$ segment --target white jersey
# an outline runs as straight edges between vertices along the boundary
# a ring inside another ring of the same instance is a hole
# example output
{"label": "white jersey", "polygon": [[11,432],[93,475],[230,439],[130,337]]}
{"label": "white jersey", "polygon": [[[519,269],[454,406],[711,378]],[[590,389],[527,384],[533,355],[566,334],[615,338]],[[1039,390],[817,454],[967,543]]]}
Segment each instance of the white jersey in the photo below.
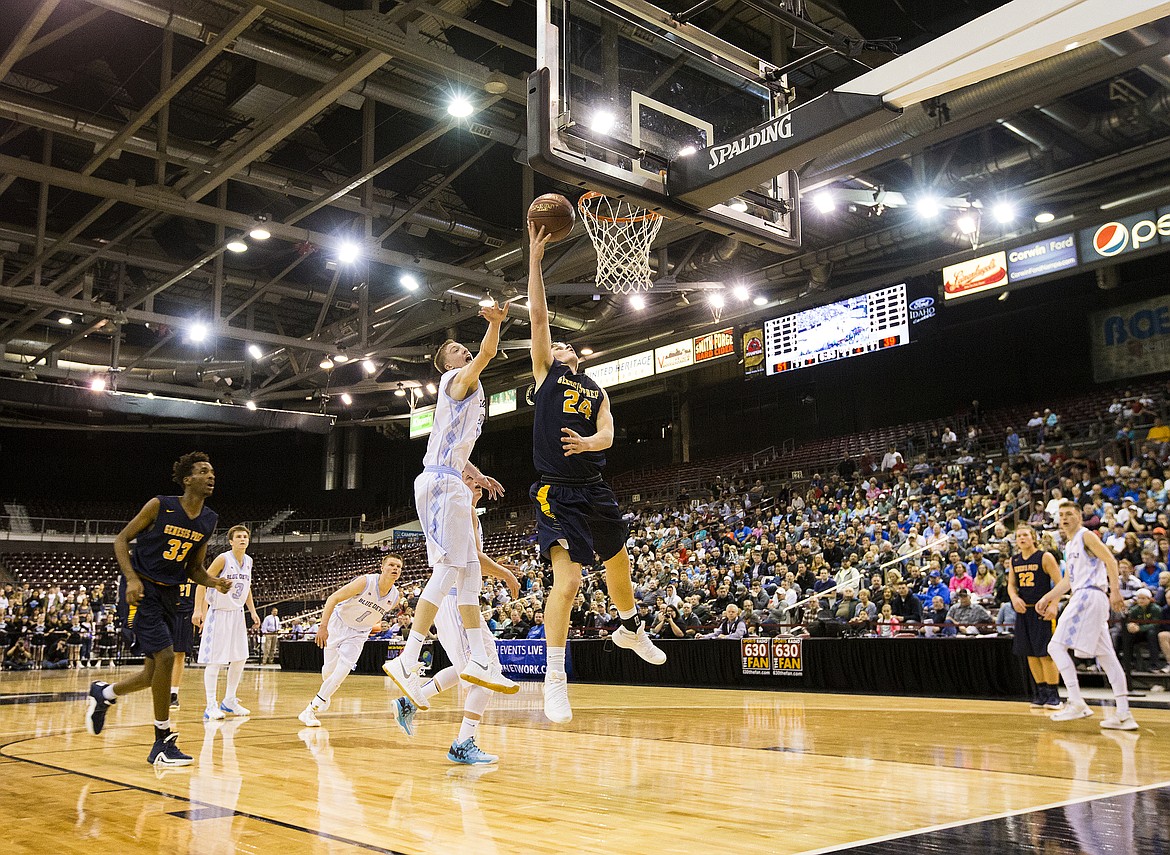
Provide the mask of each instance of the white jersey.
{"label": "white jersey", "polygon": [[348,627],[359,630],[368,630],[388,617],[390,611],[397,605],[400,595],[397,586],[393,586],[385,597],[380,597],[378,592],[380,573],[365,574],[365,586],[362,592],[356,596],[343,601],[336,606],[334,613]]}
{"label": "white jersey", "polygon": [[231,580],[232,586],[229,592],[225,594],[214,588],[207,588],[207,608],[225,610],[243,610],[249,594],[251,585],[253,558],[245,553],[242,563],[236,560],[231,550],[221,554],[224,559],[224,566],[218,578]]}
{"label": "white jersey", "polygon": [[438,387],[437,404],[426,453],[423,460],[425,466],[437,466],[448,467],[460,474],[467,463],[474,445],[480,434],[486,414],[486,398],[482,385],[477,383],[476,387],[463,401],[456,401],[448,395],[447,388],[459,369],[453,369],[443,374]]}
{"label": "white jersey", "polygon": [[1104,562],[1085,547],[1084,536],[1087,529],[1081,526],[1065,546],[1066,571],[1070,581],[1072,592],[1091,587],[1106,592],[1108,585],[1108,577]]}

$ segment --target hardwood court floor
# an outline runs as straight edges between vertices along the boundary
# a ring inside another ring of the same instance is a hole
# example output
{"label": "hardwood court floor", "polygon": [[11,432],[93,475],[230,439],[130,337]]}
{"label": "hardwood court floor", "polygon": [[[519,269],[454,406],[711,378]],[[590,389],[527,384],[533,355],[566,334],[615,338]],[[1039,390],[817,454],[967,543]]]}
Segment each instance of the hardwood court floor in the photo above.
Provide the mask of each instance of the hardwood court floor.
{"label": "hardwood court floor", "polygon": [[4,852],[261,853],[668,853],[710,849],[739,853],[795,853],[842,847],[946,825],[1135,790],[1170,781],[1170,710],[1139,710],[1140,734],[1101,734],[1095,718],[1058,726],[1022,704],[885,697],[572,685],[575,720],[559,728],[543,720],[538,683],[488,709],[478,743],[502,758],[497,769],[456,767],[444,758],[462,715],[453,695],[441,697],[428,713],[419,713],[413,741],[399,731],[388,712],[393,697],[384,678],[350,676],[317,730],[302,727],[295,717],[318,686],[315,675],[262,670],[246,671],[240,698],[254,711],[250,719],[203,724],[201,670],[191,670],[184,679],[180,745],[197,759],[193,767],[157,772],[145,762],[151,734],[148,698],[144,692],[118,701],[98,738],[84,731],[82,691],[100,671],[0,675],[0,806]]}

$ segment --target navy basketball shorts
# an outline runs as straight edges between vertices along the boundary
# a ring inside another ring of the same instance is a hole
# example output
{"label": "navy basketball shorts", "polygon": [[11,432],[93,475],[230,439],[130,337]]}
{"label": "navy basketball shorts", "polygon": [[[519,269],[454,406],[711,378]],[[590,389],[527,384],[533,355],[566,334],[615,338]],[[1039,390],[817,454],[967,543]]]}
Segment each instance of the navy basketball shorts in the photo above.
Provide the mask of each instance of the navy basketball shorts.
{"label": "navy basketball shorts", "polygon": [[1030,606],[1023,614],[1017,614],[1014,631],[1013,652],[1017,656],[1036,657],[1048,657],[1047,647],[1053,636],[1053,621],[1041,618],[1036,612],[1034,607]]}
{"label": "navy basketball shorts", "polygon": [[[136,607],[129,607],[132,614],[130,625],[133,632],[135,653],[145,656],[151,656],[168,648],[174,647],[178,632],[177,626],[180,619],[178,612],[178,586],[161,585],[140,576],[143,586],[143,595]],[[120,588],[121,602],[125,602],[124,579]]]}
{"label": "navy basketball shorts", "polygon": [[177,615],[173,644],[174,652],[190,656],[194,655],[194,628],[191,620],[193,614],[179,611]]}
{"label": "navy basketball shorts", "polygon": [[558,544],[566,548],[572,561],[584,565],[592,564],[598,556],[604,561],[613,557],[625,548],[628,531],[612,489],[602,481],[576,485],[554,484],[538,481],[530,488],[530,495],[535,505],[536,524],[540,554],[549,560],[551,547]]}

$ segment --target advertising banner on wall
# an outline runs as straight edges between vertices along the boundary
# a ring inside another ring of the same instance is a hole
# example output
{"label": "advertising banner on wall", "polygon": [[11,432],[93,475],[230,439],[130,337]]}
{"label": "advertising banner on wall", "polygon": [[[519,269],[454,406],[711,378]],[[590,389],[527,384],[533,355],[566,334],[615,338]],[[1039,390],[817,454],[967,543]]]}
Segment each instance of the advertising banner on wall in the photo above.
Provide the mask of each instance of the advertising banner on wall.
{"label": "advertising banner on wall", "polygon": [[1088,264],[1165,243],[1170,242],[1170,208],[1165,207],[1121,218],[1098,226],[1080,230],[1078,234],[1078,242],[1083,262]]}
{"label": "advertising banner on wall", "polygon": [[689,338],[663,347],[656,348],[654,352],[656,373],[663,373],[694,365],[694,340]]}
{"label": "advertising banner on wall", "polygon": [[1163,296],[1091,314],[1091,347],[1094,378],[1097,383],[1161,372],[1170,370],[1170,296]]}
{"label": "advertising banner on wall", "polygon": [[1013,283],[1076,267],[1078,262],[1074,234],[1068,233],[1011,249],[1007,252],[1008,270],[1008,280]]}
{"label": "advertising banner on wall", "polygon": [[998,288],[1006,284],[1008,280],[1007,261],[1006,253],[1001,251],[943,268],[944,298],[948,300]]}
{"label": "advertising banner on wall", "polygon": [[511,389],[491,395],[489,399],[488,408],[488,416],[495,416],[515,411],[517,407],[517,390]]}
{"label": "advertising banner on wall", "polygon": [[751,328],[743,329],[742,338],[744,361],[744,376],[748,379],[765,376],[765,356],[763,332],[763,326],[759,326]]}
{"label": "advertising banner on wall", "polygon": [[734,354],[735,346],[734,329],[729,327],[725,329],[716,331],[699,336],[694,339],[694,362],[698,363],[728,355]]}
{"label": "advertising banner on wall", "polygon": [[412,439],[426,436],[430,433],[433,423],[435,409],[433,406],[425,409],[416,409],[410,414],[409,427],[409,438]]}

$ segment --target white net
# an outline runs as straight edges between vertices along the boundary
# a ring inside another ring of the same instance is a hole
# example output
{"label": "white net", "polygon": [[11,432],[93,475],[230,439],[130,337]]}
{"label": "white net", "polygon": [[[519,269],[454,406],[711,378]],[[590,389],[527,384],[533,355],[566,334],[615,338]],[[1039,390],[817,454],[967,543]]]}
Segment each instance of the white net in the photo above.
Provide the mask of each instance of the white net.
{"label": "white net", "polygon": [[664,220],[659,214],[633,205],[625,201],[590,191],[583,195],[578,202],[579,211],[597,254],[597,268],[596,283],[616,293],[626,294],[648,289],[652,286],[649,250]]}

